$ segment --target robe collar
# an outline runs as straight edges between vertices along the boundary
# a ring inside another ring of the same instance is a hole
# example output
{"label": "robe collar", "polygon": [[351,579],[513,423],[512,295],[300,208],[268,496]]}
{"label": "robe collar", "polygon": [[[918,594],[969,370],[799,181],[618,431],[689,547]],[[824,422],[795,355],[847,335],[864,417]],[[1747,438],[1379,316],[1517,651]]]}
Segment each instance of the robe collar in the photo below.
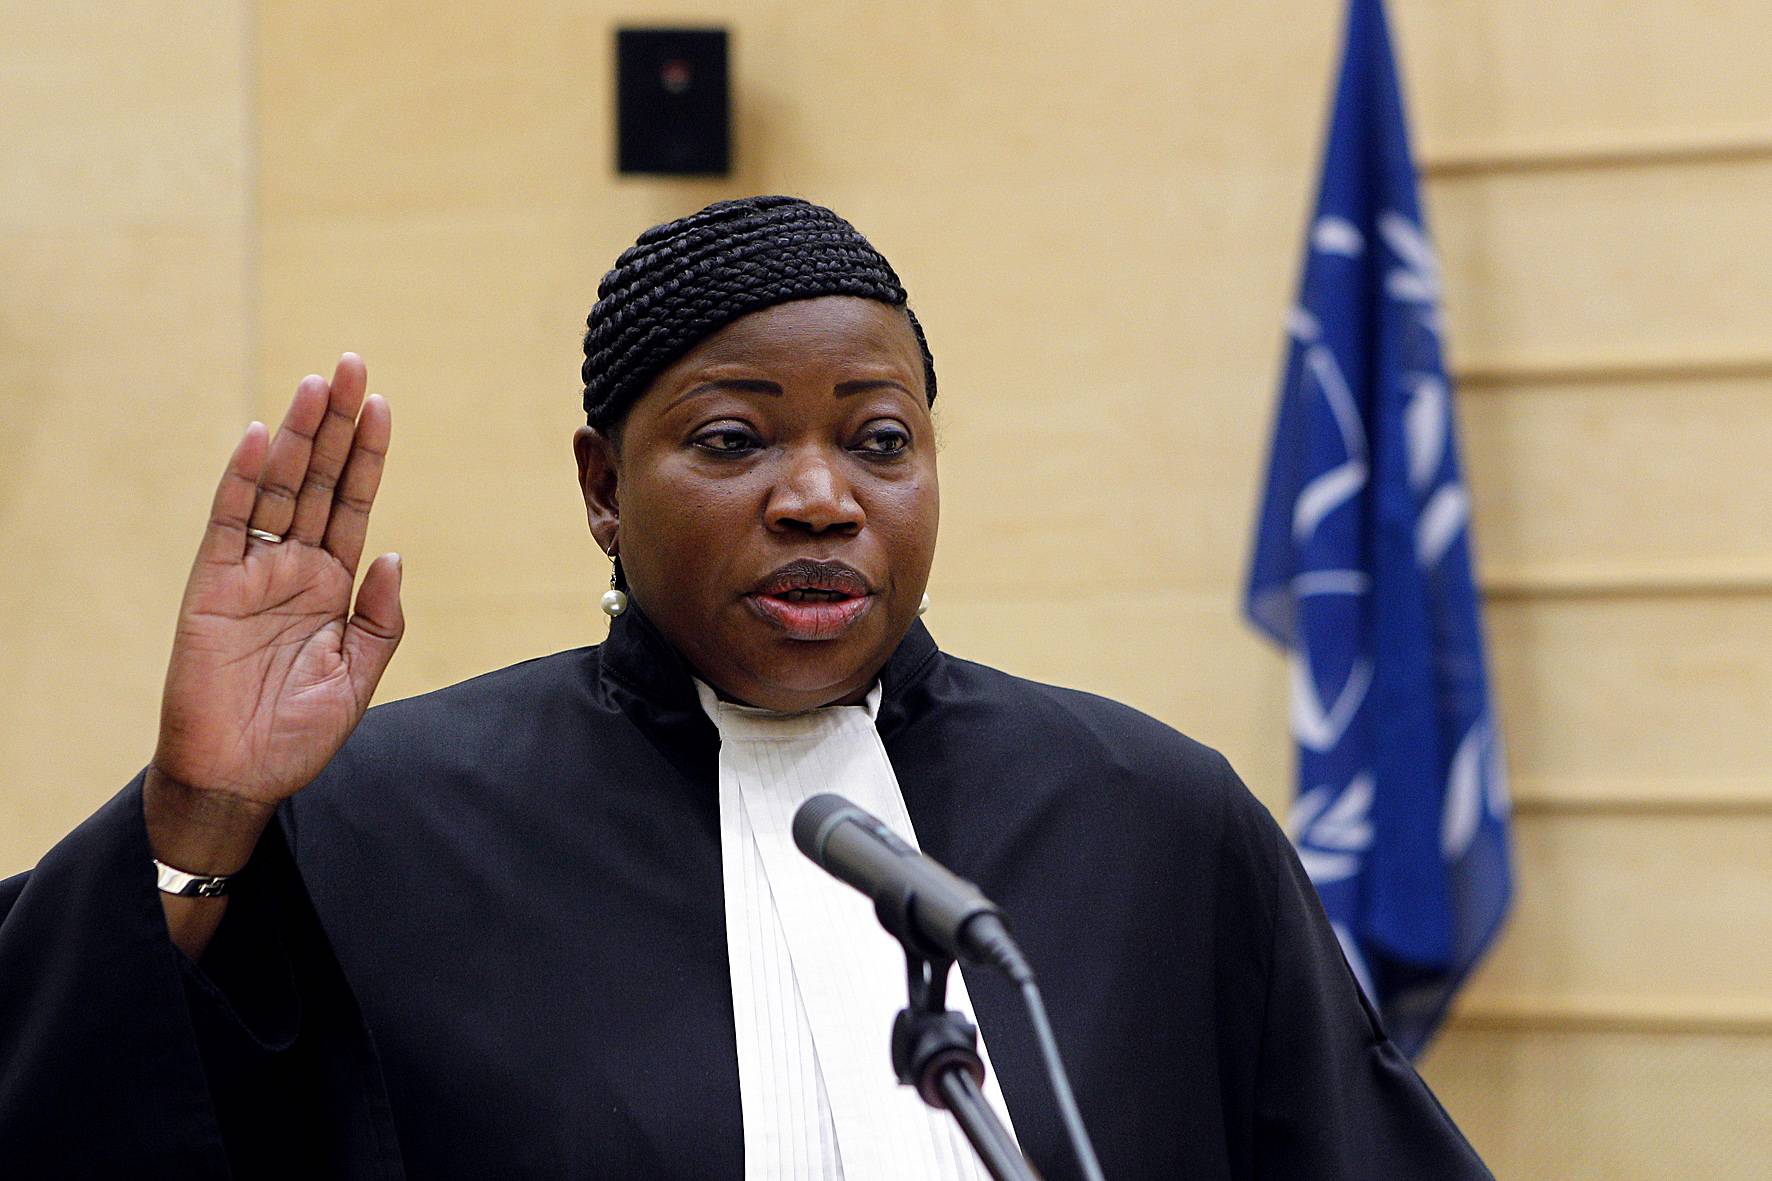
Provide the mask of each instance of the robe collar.
{"label": "robe collar", "polygon": [[[599,647],[599,688],[603,697],[623,708],[639,707],[659,722],[710,726],[701,710],[689,665],[658,629],[634,604],[611,623],[608,639]],[[905,696],[932,672],[941,653],[926,627],[918,619],[913,624],[880,673],[883,691],[878,723],[883,736],[907,721]]]}

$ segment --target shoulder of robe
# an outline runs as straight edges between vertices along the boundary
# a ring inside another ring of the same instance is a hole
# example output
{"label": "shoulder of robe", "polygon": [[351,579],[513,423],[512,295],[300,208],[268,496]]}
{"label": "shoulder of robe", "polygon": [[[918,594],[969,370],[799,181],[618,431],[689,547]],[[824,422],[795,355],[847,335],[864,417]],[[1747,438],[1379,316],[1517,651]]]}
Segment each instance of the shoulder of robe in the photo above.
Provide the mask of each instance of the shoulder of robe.
{"label": "shoulder of robe", "polygon": [[1096,694],[1035,681],[944,654],[940,665],[923,687],[938,711],[964,730],[965,746],[981,755],[978,762],[1009,767],[1039,767],[1035,778],[1065,792],[1107,794],[1131,805],[1155,808],[1160,814],[1217,832],[1226,824],[1238,829],[1258,828],[1271,819],[1221,753],[1133,707]]}
{"label": "shoulder of robe", "polygon": [[594,645],[531,659],[430,692],[372,707],[314,787],[323,787],[324,780],[372,778],[391,773],[406,777],[425,770],[441,772],[483,764],[494,753],[517,760],[529,749],[539,752],[559,748],[563,740],[595,726],[595,691],[598,651]]}

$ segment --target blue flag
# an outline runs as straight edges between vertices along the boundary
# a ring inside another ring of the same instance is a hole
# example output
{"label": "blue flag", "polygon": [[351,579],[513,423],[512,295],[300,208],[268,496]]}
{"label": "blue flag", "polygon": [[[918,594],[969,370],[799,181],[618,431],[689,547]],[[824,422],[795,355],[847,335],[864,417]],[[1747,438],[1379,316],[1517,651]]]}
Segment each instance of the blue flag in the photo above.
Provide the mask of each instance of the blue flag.
{"label": "blue flag", "polygon": [[1426,1045],[1455,991],[1497,932],[1508,908],[1510,879],[1506,774],[1488,692],[1479,604],[1472,577],[1468,497],[1460,473],[1450,386],[1442,362],[1439,269],[1420,213],[1397,76],[1381,0],[1351,0],[1345,49],[1298,302],[1288,318],[1289,349],[1245,604],[1249,619],[1288,651],[1291,674],[1291,729],[1298,753],[1297,794],[1287,826],[1354,971],[1397,1045],[1412,1057]]}

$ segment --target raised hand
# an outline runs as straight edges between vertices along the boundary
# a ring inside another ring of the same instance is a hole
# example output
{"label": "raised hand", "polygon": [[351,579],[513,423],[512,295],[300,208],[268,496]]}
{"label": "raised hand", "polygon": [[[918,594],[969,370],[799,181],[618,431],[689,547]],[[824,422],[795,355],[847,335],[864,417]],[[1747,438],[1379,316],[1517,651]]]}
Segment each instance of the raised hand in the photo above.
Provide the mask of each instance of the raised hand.
{"label": "raised hand", "polygon": [[315,375],[302,380],[274,439],[255,422],[237,445],[221,480],[181,605],[165,688],[159,737],[143,802],[156,857],[193,872],[228,873],[240,867],[278,803],[314,780],[358,723],[402,635],[399,555],[387,553],[370,564],[352,608],[352,590],[390,437],[389,407],[379,396],[364,397],[366,371],[360,358],[345,353],[330,384]]}

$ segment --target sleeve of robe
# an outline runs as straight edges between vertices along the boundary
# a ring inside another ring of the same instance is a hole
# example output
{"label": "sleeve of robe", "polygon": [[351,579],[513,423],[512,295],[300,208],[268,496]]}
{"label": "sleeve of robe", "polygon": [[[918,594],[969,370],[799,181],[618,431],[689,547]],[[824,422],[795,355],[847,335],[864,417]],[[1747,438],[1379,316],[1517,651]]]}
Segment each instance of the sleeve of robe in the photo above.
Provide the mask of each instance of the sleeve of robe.
{"label": "sleeve of robe", "polygon": [[0,1174],[49,1178],[107,1176],[392,1178],[403,1175],[391,1117],[369,1034],[316,920],[278,826],[274,824],[232,890],[227,914],[199,967],[169,938],[151,866],[137,779],[43,857],[36,869],[0,883]]}
{"label": "sleeve of robe", "polygon": [[1407,1059],[1389,1039],[1356,982],[1311,883],[1282,830],[1259,802],[1240,789],[1226,830],[1227,864],[1240,864],[1261,878],[1248,893],[1265,901],[1266,923],[1254,923],[1252,954],[1265,959],[1265,988],[1241,1001],[1259,1013],[1259,1042],[1253,1069],[1252,1175],[1265,1181],[1365,1181],[1370,1178],[1493,1181],[1490,1173]]}

